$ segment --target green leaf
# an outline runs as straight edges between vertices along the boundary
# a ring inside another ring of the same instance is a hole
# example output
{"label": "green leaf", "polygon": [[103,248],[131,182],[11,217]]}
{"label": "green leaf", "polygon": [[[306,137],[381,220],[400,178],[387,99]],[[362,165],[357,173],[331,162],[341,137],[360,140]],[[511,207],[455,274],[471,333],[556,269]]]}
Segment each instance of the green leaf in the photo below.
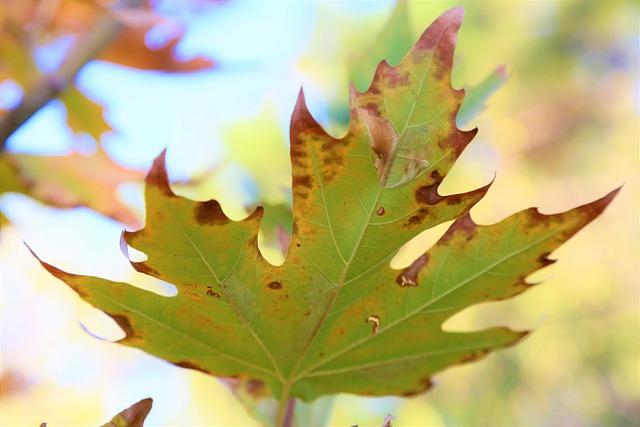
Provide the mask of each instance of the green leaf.
{"label": "green leaf", "polygon": [[146,418],[152,407],[153,400],[151,398],[147,398],[140,401],[116,415],[112,420],[104,424],[102,427],[143,427]]}
{"label": "green leaf", "polygon": [[[527,334],[500,327],[465,333],[442,330],[443,322],[459,311],[477,304],[512,297],[531,287],[525,277],[551,262],[547,255],[601,213],[617,192],[594,202],[563,213],[544,215],[530,208],[493,225],[475,225],[468,212],[488,191],[489,185],[462,194],[440,195],[437,188],[477,131],[461,131],[455,126],[464,91],[451,88],[451,73],[456,35],[462,19],[461,7],[447,11],[426,30],[410,53],[395,68],[382,61],[367,93],[351,93],[351,120],[349,132],[341,139],[330,137],[309,114],[301,92],[291,123],[293,234],[284,265],[275,267],[264,260],[256,243],[263,209],[258,208],[242,221],[229,221],[217,201],[199,202],[176,196],[168,185],[164,154],[156,160],[146,180],[147,220],[143,230],[123,233],[123,248],[130,246],[146,254],[146,261],[132,262],[134,269],[174,284],[179,291],[175,297],[164,297],[123,283],[67,273],[43,262],[49,271],[73,288],[83,299],[110,315],[127,333],[121,344],[133,346],[180,366],[218,375],[262,380],[282,403],[293,397],[309,401],[323,395],[344,392],[366,395],[412,395],[430,388],[432,375],[450,366],[478,359],[490,352],[516,343]],[[394,270],[388,264],[399,248],[419,233],[451,219],[456,221],[439,241],[404,270]]]}
{"label": "green leaf", "polygon": [[64,103],[67,110],[67,122],[70,129],[75,133],[87,132],[98,142],[103,133],[111,130],[111,128],[105,121],[103,117],[103,107],[88,98],[76,88],[72,86],[63,92],[59,99]]}
{"label": "green leaf", "polygon": [[482,111],[485,107],[486,100],[505,84],[509,76],[504,66],[501,66],[488,75],[482,82],[466,91],[465,99],[457,115],[457,125],[461,127],[468,123],[471,119]]}

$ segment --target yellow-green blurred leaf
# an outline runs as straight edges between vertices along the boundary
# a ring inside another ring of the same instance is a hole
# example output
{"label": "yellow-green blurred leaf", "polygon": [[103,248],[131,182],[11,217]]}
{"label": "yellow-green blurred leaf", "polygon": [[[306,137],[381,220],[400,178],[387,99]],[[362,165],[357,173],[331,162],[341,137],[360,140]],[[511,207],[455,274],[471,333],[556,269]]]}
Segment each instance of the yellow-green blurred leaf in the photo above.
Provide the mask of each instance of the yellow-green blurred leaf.
{"label": "yellow-green blurred leaf", "polygon": [[392,65],[396,65],[410,49],[415,40],[411,28],[406,0],[397,0],[396,5],[389,19],[379,35],[373,39],[369,45],[351,53],[348,64],[349,72],[349,79],[360,92],[366,90],[372,79],[376,67],[380,61],[385,60]]}
{"label": "yellow-green blurred leaf", "polygon": [[461,127],[467,124],[472,118],[478,114],[485,108],[485,104],[489,97],[499,89],[508,80],[508,75],[504,67],[500,67],[488,75],[481,83],[466,90],[465,99],[459,111],[456,119],[457,125]]}
{"label": "yellow-green blurred leaf", "polygon": [[112,129],[105,121],[103,115],[103,107],[88,98],[73,86],[62,93],[60,97],[67,110],[67,121],[68,125],[74,133],[86,132],[98,141],[103,133]]}
{"label": "yellow-green blurred leaf", "polygon": [[228,160],[237,164],[247,171],[255,180],[259,193],[259,199],[263,202],[271,204],[281,204],[287,202],[290,185],[290,167],[287,161],[287,149],[285,138],[279,127],[273,110],[266,106],[260,114],[255,117],[238,121],[224,130],[222,137],[228,152]]}

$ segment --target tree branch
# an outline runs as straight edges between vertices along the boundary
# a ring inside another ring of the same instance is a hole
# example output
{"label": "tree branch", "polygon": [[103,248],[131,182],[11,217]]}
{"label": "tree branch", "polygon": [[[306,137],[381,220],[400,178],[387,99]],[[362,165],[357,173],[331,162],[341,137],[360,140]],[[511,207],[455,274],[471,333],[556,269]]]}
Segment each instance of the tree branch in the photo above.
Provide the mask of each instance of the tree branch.
{"label": "tree branch", "polygon": [[[0,151],[4,150],[8,138],[38,111],[72,84],[81,68],[92,59],[113,40],[122,28],[122,24],[112,13],[105,13],[91,30],[87,31],[78,41],[68,54],[60,67],[54,72],[42,76],[38,82],[31,88],[27,92],[18,106],[9,112],[0,119]],[[133,5],[137,0],[120,1],[122,7]]]}

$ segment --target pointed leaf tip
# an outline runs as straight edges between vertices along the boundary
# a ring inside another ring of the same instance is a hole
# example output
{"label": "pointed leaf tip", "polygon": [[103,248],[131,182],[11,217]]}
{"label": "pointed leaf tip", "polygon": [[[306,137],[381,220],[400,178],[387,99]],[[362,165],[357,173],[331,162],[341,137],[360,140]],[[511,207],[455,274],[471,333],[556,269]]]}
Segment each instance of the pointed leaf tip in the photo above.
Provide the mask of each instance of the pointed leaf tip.
{"label": "pointed leaf tip", "polygon": [[40,264],[51,274],[55,277],[65,282],[65,278],[71,278],[79,276],[67,272],[60,269],[43,261],[27,243],[23,241],[23,243]]}
{"label": "pointed leaf tip", "polygon": [[594,219],[602,213],[607,207],[615,198],[618,194],[622,188],[622,186],[620,186],[599,199],[589,203],[582,205],[575,209],[579,210],[584,211],[589,219],[590,220]]}
{"label": "pointed leaf tip", "polygon": [[303,88],[301,86],[298,96],[292,115],[290,125],[290,135],[292,144],[298,141],[297,135],[304,133],[326,134],[324,130],[309,111],[306,101],[306,99]]}
{"label": "pointed leaf tip", "polygon": [[126,427],[143,427],[145,420],[149,413],[152,407],[153,401],[151,398],[146,398],[136,403],[118,414],[110,421],[102,426],[103,427],[123,426]]}
{"label": "pointed leaf tip", "polygon": [[441,16],[441,18],[447,17],[446,18],[458,23],[461,23],[464,17],[465,9],[464,11],[464,6],[460,5],[461,6],[456,6],[449,9],[444,12]]}
{"label": "pointed leaf tip", "polygon": [[154,186],[158,188],[166,195],[170,197],[176,196],[175,195],[170,187],[167,170],[166,169],[166,156],[167,150],[166,148],[154,159],[152,166],[147,175],[145,180],[146,184]]}

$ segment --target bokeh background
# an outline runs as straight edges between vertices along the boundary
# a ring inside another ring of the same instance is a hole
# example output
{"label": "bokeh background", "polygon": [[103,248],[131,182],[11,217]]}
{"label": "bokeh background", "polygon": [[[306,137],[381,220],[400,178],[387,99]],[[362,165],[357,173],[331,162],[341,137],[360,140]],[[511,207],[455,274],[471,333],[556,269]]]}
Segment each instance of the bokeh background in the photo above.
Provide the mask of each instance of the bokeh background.
{"label": "bokeh background", "polygon": [[[479,126],[479,134],[444,182],[443,193],[473,189],[497,176],[488,196],[471,211],[477,223],[492,223],[529,206],[540,206],[543,212],[557,212],[592,200],[623,184],[623,191],[604,214],[554,254],[561,261],[534,276],[545,283],[508,302],[484,304],[461,313],[447,323],[447,328],[465,330],[506,324],[518,329],[535,329],[535,333],[518,346],[494,354],[480,362],[451,369],[437,376],[433,391],[411,399],[338,396],[329,425],[380,426],[386,413],[392,413],[398,426],[632,426],[640,420],[640,229],[639,225],[640,115],[640,11],[637,1],[516,1],[408,2],[409,30],[415,38],[445,9],[462,3],[466,10],[456,55],[454,87],[473,87],[498,66],[505,65],[510,79],[487,102],[487,107],[466,126]],[[312,114],[334,134],[344,131],[348,84],[354,59],[373,49],[395,5],[392,1],[271,2],[166,0],[153,2],[159,13],[180,24],[186,30],[176,52],[182,58],[203,55],[214,60],[215,67],[186,75],[138,70],[93,60],[78,75],[77,86],[85,95],[105,106],[105,120],[114,130],[98,139],[74,133],[68,128],[63,105],[52,101],[8,140],[9,152],[60,155],[73,150],[90,153],[100,145],[117,164],[142,171],[167,146],[169,170],[177,190],[200,199],[217,198],[231,217],[242,217],[246,207],[258,203],[281,205],[289,202],[288,122],[299,88],[304,87]],[[22,245],[25,240],[43,259],[66,270],[153,287],[161,286],[133,271],[117,246],[124,225],[86,208],[60,209],[46,206],[22,194],[5,193],[0,199],[0,208],[9,221],[0,228],[1,308],[0,425],[92,426],[101,424],[132,403],[149,396],[155,400],[147,425],[213,426],[258,426],[221,382],[198,372],[179,368],[134,349],[107,342],[123,335],[115,323],[83,302],[72,291],[46,273]],[[43,72],[56,67],[74,39],[60,36],[35,51],[34,61]],[[118,196],[142,218],[143,206],[141,183],[119,187]],[[406,264],[444,229],[439,228],[416,239],[393,263]],[[14,80],[0,82],[0,106],[7,110],[18,103],[22,92]],[[162,30],[147,33],[148,44],[162,43]],[[276,263],[279,255],[271,248],[262,248]]]}

